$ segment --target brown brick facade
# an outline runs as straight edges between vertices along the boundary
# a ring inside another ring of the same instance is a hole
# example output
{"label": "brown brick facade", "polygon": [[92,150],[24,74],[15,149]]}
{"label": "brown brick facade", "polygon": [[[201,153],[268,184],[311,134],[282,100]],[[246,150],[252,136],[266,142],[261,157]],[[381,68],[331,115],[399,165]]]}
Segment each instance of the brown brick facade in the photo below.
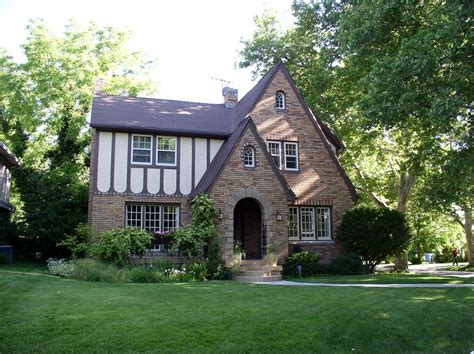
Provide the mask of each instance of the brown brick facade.
{"label": "brown brick facade", "polygon": [[[288,254],[287,219],[287,198],[283,188],[276,177],[269,162],[260,147],[251,129],[247,129],[241,140],[237,145],[210,191],[209,195],[215,203],[216,207],[222,210],[224,214],[224,218],[218,226],[220,240],[224,258],[228,264],[232,258],[234,241],[234,207],[242,198],[251,198],[257,201],[260,206],[262,214],[262,220],[267,229],[267,244],[273,244],[280,249],[281,261]],[[254,146],[256,153],[256,169],[244,169],[242,152],[246,145]],[[277,221],[276,215],[277,210],[282,214],[282,221]]]}
{"label": "brown brick facade", "polygon": [[[297,95],[281,68],[277,73],[260,100],[250,114],[264,140],[278,140],[297,141],[299,150],[299,172],[281,170],[284,176],[297,198],[294,205],[310,205],[331,206],[333,219],[332,233],[334,238],[335,231],[341,220],[343,213],[353,206],[354,202],[349,189],[341,173],[332,159],[328,147],[323,141],[324,137],[316,130],[309,116],[299,100]],[[327,262],[334,258],[340,251],[337,241],[332,243],[312,241],[300,241],[299,244],[303,250],[314,251],[322,255],[322,262]],[[275,106],[275,94],[278,90],[286,93],[286,110],[277,110]]]}

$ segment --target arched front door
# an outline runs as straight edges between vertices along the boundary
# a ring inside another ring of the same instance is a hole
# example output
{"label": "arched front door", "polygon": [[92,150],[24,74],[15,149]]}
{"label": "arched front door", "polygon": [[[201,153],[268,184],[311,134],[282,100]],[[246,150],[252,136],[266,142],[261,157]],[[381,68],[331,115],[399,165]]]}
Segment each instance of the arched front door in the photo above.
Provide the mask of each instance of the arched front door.
{"label": "arched front door", "polygon": [[244,198],[237,203],[234,209],[234,241],[237,241],[241,243],[243,249],[245,250],[247,259],[262,259],[262,214],[260,206],[254,199],[248,198]]}

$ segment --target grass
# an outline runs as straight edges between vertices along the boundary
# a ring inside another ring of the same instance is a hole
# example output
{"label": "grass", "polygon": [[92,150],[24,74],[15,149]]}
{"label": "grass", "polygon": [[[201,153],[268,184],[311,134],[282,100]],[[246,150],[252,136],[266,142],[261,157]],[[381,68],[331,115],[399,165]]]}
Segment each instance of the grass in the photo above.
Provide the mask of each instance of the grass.
{"label": "grass", "polygon": [[467,353],[474,349],[472,309],[474,305],[474,289],[393,289],[285,287],[239,284],[232,282],[218,282],[175,284],[113,284],[78,281],[47,276],[37,276],[43,271],[33,265],[14,268],[0,267],[0,339],[0,352],[159,352],[365,352],[438,352]]}
{"label": "grass", "polygon": [[286,279],[289,280],[301,282],[324,283],[360,283],[383,284],[388,284],[395,283],[399,284],[422,283],[451,284],[474,284],[474,278],[464,278],[449,276],[440,276],[405,273],[381,273],[377,274],[355,275],[320,275],[304,278],[290,277]]}

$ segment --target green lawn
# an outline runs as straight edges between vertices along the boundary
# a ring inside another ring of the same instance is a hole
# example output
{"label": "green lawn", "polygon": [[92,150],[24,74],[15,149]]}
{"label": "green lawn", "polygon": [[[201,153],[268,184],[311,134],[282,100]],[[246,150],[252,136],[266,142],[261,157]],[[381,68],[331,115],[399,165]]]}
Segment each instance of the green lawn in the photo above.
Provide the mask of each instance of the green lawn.
{"label": "green lawn", "polygon": [[439,352],[468,353],[474,349],[474,315],[474,289],[403,289],[284,287],[218,282],[175,284],[113,284],[84,282],[41,275],[42,270],[34,267],[18,267],[14,269],[5,266],[0,269],[0,352],[133,352],[137,351],[198,352],[364,352]]}

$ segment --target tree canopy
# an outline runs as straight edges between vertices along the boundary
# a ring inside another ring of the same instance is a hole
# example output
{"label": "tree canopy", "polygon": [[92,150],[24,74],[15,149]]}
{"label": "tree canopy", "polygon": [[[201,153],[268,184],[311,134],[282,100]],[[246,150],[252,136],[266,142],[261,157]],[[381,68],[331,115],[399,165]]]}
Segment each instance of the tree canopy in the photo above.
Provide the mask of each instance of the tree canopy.
{"label": "tree canopy", "polygon": [[24,240],[29,240],[31,247],[47,253],[55,250],[57,243],[67,234],[71,234],[79,223],[87,220],[89,150],[90,136],[87,121],[97,80],[104,79],[104,91],[111,94],[134,95],[154,92],[154,83],[148,79],[148,72],[153,68],[154,62],[145,58],[141,53],[127,50],[127,41],[131,34],[108,27],[102,28],[92,24],[83,30],[72,21],[66,26],[63,34],[57,35],[51,32],[43,20],[32,20],[27,27],[29,37],[22,46],[24,57],[20,62],[3,50],[0,54],[0,137],[20,160],[22,167],[13,171],[13,200],[18,209],[14,216],[18,235]]}
{"label": "tree canopy", "polygon": [[[285,32],[278,28],[278,19],[268,13],[256,18],[257,28],[251,39],[243,41],[240,66],[253,66],[256,76],[282,58],[308,103],[343,140],[349,148],[341,159],[364,199],[379,206],[395,208],[403,213],[409,212],[409,201],[420,196],[418,203],[429,209],[436,203],[450,207],[454,204],[461,205],[472,215],[472,179],[466,176],[472,176],[472,145],[474,88],[473,84],[474,46],[472,26],[474,7],[469,1],[410,1],[406,2],[374,0],[366,1],[349,0],[338,2],[315,1],[310,2],[294,1],[295,26]],[[442,180],[450,185],[443,198],[440,188]],[[471,261],[473,263],[472,240],[467,240],[471,247]],[[434,189],[435,177],[439,179]]]}

